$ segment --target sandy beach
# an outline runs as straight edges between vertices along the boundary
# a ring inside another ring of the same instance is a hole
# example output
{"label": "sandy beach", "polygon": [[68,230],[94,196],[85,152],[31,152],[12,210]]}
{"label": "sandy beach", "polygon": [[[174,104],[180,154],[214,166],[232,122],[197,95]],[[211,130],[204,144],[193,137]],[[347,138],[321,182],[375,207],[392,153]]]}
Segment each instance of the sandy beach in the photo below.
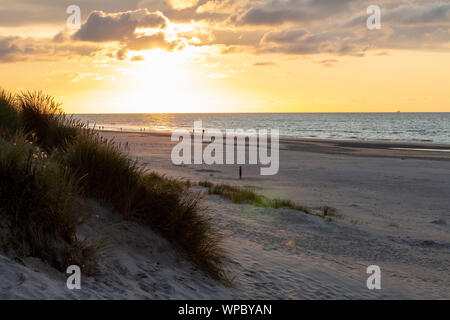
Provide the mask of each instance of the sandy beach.
{"label": "sandy beach", "polygon": [[[238,283],[243,286],[242,295],[247,298],[343,298],[347,297],[434,298],[449,298],[450,241],[449,237],[450,159],[449,146],[438,144],[284,139],[280,140],[280,172],[274,176],[260,176],[258,166],[243,166],[243,180],[238,179],[238,165],[192,165],[174,166],[170,160],[170,152],[174,144],[166,134],[152,134],[102,132],[104,136],[129,145],[130,155],[145,163],[149,169],[163,172],[169,176],[196,181],[203,180],[249,187],[264,195],[289,199],[319,209],[324,206],[335,208],[340,216],[328,223],[317,217],[312,217],[288,210],[266,209],[232,204],[216,196],[207,196],[206,203],[212,218],[226,235],[226,242],[233,264],[237,265]],[[371,264],[380,265],[383,277],[382,290],[377,292],[366,289],[366,267]],[[406,149],[432,149],[433,151]]]}
{"label": "sandy beach", "polygon": [[[9,275],[0,287],[1,298],[128,299],[409,299],[450,299],[450,241],[449,237],[450,153],[444,151],[404,150],[408,149],[450,149],[450,146],[440,145],[342,141],[281,139],[280,144],[280,170],[276,176],[259,176],[259,166],[243,166],[243,180],[238,180],[238,165],[173,165],[169,157],[174,144],[168,134],[112,132],[100,132],[104,137],[128,145],[130,157],[139,159],[149,169],[180,179],[201,180],[247,187],[267,196],[292,200],[318,210],[328,205],[338,213],[331,221],[295,210],[266,208],[232,203],[216,195],[205,195],[202,204],[214,225],[224,235],[223,246],[227,253],[226,267],[235,287],[226,287],[195,268],[185,257],[175,251],[165,239],[146,228],[131,222],[125,222],[105,208],[92,204],[93,216],[83,227],[82,234],[88,237],[102,229],[102,236],[108,239],[108,249],[102,255],[98,276],[83,278],[82,290],[69,291],[65,285],[65,276],[32,257],[20,262],[1,256],[0,273]],[[381,290],[369,290],[366,285],[368,265],[378,265],[381,270]],[[196,186],[192,190],[203,192],[207,189]]]}
{"label": "sandy beach", "polygon": [[[260,176],[259,165],[243,165],[243,180],[238,179],[238,165],[173,165],[170,159],[170,154],[175,142],[171,142],[169,134],[151,133],[143,134],[133,133],[101,132],[103,136],[123,144],[128,143],[130,156],[143,162],[149,169],[164,173],[173,177],[195,181],[206,180],[217,183],[225,183],[253,188],[259,193],[272,197],[286,198],[317,208],[328,206],[335,208],[348,219],[357,220],[361,223],[386,229],[386,225],[393,224],[401,225],[403,230],[422,232],[424,238],[431,236],[428,230],[417,230],[418,225],[424,226],[432,220],[449,219],[450,174],[450,146],[440,144],[385,142],[342,141],[303,139],[280,139],[280,169],[278,174],[273,176]],[[446,229],[442,234],[438,229],[433,233],[433,240],[448,240]],[[416,149],[427,149],[435,151],[414,150]]]}

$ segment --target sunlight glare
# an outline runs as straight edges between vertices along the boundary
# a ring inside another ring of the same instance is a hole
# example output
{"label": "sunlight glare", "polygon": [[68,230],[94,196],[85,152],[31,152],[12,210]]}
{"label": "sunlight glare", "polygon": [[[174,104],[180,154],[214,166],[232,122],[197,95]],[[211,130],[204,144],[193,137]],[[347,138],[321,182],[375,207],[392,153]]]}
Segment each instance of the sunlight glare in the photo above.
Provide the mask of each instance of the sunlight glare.
{"label": "sunlight glare", "polygon": [[169,52],[157,49],[137,53],[144,57],[144,61],[135,62],[128,71],[124,85],[126,88],[120,98],[124,106],[127,106],[127,112],[139,113],[168,113],[207,112],[219,101],[217,94],[210,92],[202,86],[202,78],[195,69],[195,65],[192,64],[194,57],[188,50],[184,51]]}

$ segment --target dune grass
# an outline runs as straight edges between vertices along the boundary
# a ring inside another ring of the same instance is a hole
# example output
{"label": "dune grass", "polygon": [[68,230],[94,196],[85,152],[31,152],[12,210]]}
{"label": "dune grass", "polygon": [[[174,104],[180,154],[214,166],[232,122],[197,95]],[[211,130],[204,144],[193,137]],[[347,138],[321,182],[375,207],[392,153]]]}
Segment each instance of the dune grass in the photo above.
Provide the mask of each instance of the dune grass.
{"label": "dune grass", "polygon": [[84,195],[101,201],[112,206],[114,210],[121,213],[125,219],[137,221],[150,226],[171,241],[173,245],[181,250],[199,267],[218,279],[227,282],[226,277],[221,267],[224,254],[220,246],[220,237],[203,213],[199,203],[200,198],[198,194],[194,194],[189,191],[189,184],[162,176],[154,172],[150,173],[141,167],[137,161],[132,161],[124,150],[126,146],[120,146],[97,135],[90,133],[79,135],[63,154],[63,161],[80,180],[81,189]]}
{"label": "dune grass", "polygon": [[86,242],[77,240],[76,231],[81,218],[76,180],[72,175],[58,163],[47,157],[46,153],[39,148],[25,140],[24,136],[17,136],[9,141],[0,138],[0,211],[3,218],[7,217],[12,229],[8,242],[20,256],[37,256],[59,270],[65,272],[66,267],[72,264],[78,264],[86,274],[93,271],[95,247]]}
{"label": "dune grass", "polygon": [[298,204],[289,200],[276,198],[272,199],[262,195],[257,194],[251,189],[233,186],[225,184],[217,184],[207,181],[201,181],[197,184],[208,189],[208,194],[218,195],[237,204],[248,204],[268,208],[286,208],[303,212],[308,214],[320,216],[330,221],[330,216],[336,216],[335,210],[329,207],[323,207],[321,211],[315,211],[304,205]]}
{"label": "dune grass", "polygon": [[75,139],[79,135],[82,130],[87,130],[86,126],[80,122],[66,116],[61,109],[61,105],[50,96],[39,91],[37,92],[24,92],[16,96],[17,103],[17,107],[20,112],[23,130],[28,135],[29,139],[33,139],[41,147],[48,152],[58,148],[61,148]]}
{"label": "dune grass", "polygon": [[11,137],[21,130],[21,123],[20,114],[15,101],[15,96],[3,90],[0,90],[0,136],[6,136]]}
{"label": "dune grass", "polygon": [[140,179],[144,172],[139,166],[137,162],[132,160],[123,152],[119,148],[114,142],[107,140],[95,134],[88,132],[78,135],[60,154],[61,160],[80,180],[81,191],[85,196],[93,198],[112,206],[114,210],[120,212],[127,218],[131,213],[134,199]]}
{"label": "dune grass", "polygon": [[[189,192],[189,182],[166,178],[154,172],[148,172],[136,161],[130,159],[125,146],[106,140],[83,124],[68,117],[61,110],[61,105],[51,97],[40,92],[28,92],[13,96],[2,91],[0,98],[0,134],[8,140],[15,132],[23,132],[23,141],[3,141],[1,152],[4,166],[1,177],[5,178],[1,186],[5,203],[2,210],[14,217],[20,211],[21,222],[24,226],[20,233],[32,247],[30,254],[38,256],[60,269],[70,261],[80,261],[79,265],[86,265],[89,257],[93,260],[95,247],[79,242],[75,236],[78,214],[81,210],[77,204],[80,198],[91,198],[111,207],[125,218],[147,225],[164,236],[178,249],[194,262],[196,266],[222,282],[229,283],[222,267],[224,253],[220,246],[220,236],[204,213],[200,205],[200,194]],[[21,149],[29,146],[24,140],[29,141],[30,146],[40,146],[37,154]],[[55,252],[57,242],[63,248],[62,252]],[[13,165],[13,157],[17,157],[17,167]],[[37,159],[43,155],[50,157],[45,159]],[[21,180],[21,173],[26,181]]]}
{"label": "dune grass", "polygon": [[196,265],[224,283],[229,284],[227,277],[223,270],[222,265],[225,254],[220,245],[221,237],[212,224],[210,219],[205,216],[199,202],[201,198],[200,193],[192,193],[184,182],[166,178],[155,173],[151,173],[144,176],[136,196],[135,217],[159,231],[177,247],[183,250]]}

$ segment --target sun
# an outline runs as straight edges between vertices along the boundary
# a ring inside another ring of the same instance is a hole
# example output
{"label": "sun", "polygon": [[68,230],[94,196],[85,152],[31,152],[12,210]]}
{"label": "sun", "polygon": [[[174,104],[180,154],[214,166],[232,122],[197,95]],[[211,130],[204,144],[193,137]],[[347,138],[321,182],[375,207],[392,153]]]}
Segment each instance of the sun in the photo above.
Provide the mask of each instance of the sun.
{"label": "sun", "polygon": [[124,70],[122,82],[123,89],[120,95],[121,105],[127,107],[124,112],[135,113],[192,113],[211,112],[216,105],[225,103],[228,98],[213,90],[208,87],[207,78],[199,69],[195,61],[195,54],[188,50],[181,50],[172,52],[156,49],[136,53],[130,52],[131,57],[134,54],[141,56],[140,61],[130,62],[128,67]]}
{"label": "sun", "polygon": [[145,113],[164,113],[169,112],[178,113],[189,112],[195,106],[201,104],[201,96],[192,80],[191,73],[193,72],[187,68],[187,57],[183,54],[179,52],[169,52],[157,49],[143,53],[144,60],[133,64],[130,68],[130,76],[128,79],[127,87],[125,91],[134,112]]}

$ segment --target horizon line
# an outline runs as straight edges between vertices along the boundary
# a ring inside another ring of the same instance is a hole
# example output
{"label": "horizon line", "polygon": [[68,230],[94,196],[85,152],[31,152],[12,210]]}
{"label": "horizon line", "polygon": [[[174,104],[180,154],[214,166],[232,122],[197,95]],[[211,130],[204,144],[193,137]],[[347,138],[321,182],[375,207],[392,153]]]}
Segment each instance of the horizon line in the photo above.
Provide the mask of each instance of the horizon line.
{"label": "horizon line", "polygon": [[438,114],[441,113],[450,113],[450,111],[404,111],[406,112],[398,111],[385,112],[369,111],[358,112],[350,111],[326,112],[322,112],[317,112],[191,112],[193,113],[185,112],[168,112],[164,113],[160,112],[149,112],[145,113],[139,112],[122,112],[90,113],[79,113],[65,112],[66,114],[75,115],[114,115],[118,114],[125,115],[137,115],[160,114],[188,115],[207,114],[397,114],[401,113],[405,114],[434,113]]}

